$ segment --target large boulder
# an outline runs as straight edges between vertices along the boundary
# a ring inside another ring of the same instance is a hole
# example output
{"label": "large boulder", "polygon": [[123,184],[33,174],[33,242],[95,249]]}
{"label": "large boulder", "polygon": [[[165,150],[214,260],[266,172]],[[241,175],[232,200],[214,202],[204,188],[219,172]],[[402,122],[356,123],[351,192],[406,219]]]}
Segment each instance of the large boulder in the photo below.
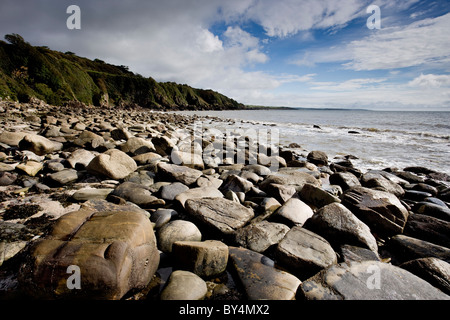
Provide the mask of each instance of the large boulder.
{"label": "large boulder", "polygon": [[197,219],[202,223],[213,228],[215,230],[222,234],[229,235],[233,233],[233,232],[247,224],[254,216],[253,210],[233,201],[223,198],[219,198],[208,198],[190,199],[186,201],[185,206],[188,213]]}
{"label": "large boulder", "polygon": [[434,286],[438,288],[448,295],[450,294],[450,264],[444,261],[433,257],[425,258],[412,260],[404,263],[400,265],[400,267],[407,270],[421,278],[425,280]]}
{"label": "large boulder", "polygon": [[312,209],[306,204],[298,198],[291,198],[285,202],[281,207],[279,207],[275,213],[271,215],[271,219],[287,224],[289,227],[294,226],[302,226],[308,219],[312,217],[314,213]]}
{"label": "large boulder", "polygon": [[76,145],[83,148],[96,149],[100,148],[101,147],[105,144],[105,141],[103,137],[98,135],[93,132],[86,130],[85,130],[72,142]]}
{"label": "large boulder", "polygon": [[301,282],[297,277],[287,272],[274,267],[272,260],[261,254],[244,248],[229,247],[229,256],[232,268],[236,271],[239,280],[245,292],[247,300],[291,300],[295,299],[295,293]]}
{"label": "large boulder", "polygon": [[320,271],[321,269],[326,268],[337,262],[337,255],[329,243],[322,237],[304,228],[296,226],[291,229],[279,243],[275,253],[280,263],[301,279],[305,279]]}
{"label": "large boulder", "polygon": [[199,177],[203,174],[202,171],[184,166],[174,164],[170,164],[162,162],[157,164],[158,173],[163,179],[166,178],[172,181],[177,181],[189,186],[196,182]]}
{"label": "large boulder", "polygon": [[450,223],[450,209],[444,204],[445,205],[440,205],[435,203],[427,202],[419,202],[415,207],[415,212],[421,214],[431,216],[442,220],[449,221]]}
{"label": "large boulder", "polygon": [[318,300],[437,300],[442,299],[447,301],[450,297],[426,281],[403,269],[386,263],[375,261],[364,261],[362,262],[352,262],[335,265],[328,268],[302,283],[297,293],[297,299]]}
{"label": "large boulder", "polygon": [[27,135],[28,135],[28,133],[22,132],[14,132],[2,131],[0,135],[0,143],[3,143],[13,147],[17,147],[22,139]]}
{"label": "large boulder", "polygon": [[399,234],[391,238],[389,242],[389,250],[392,252],[394,260],[400,263],[415,259],[430,257],[434,257],[445,261],[450,263],[450,249],[427,241]]}
{"label": "large boulder", "polygon": [[197,188],[192,188],[183,192],[180,193],[175,196],[175,200],[181,204],[184,207],[187,200],[191,199],[208,198],[223,198],[223,194],[217,189],[214,187],[199,187]]}
{"label": "large boulder", "polygon": [[78,174],[77,170],[71,169],[66,169],[61,171],[53,173],[48,177],[55,183],[61,185],[65,185],[74,182],[78,179]]}
{"label": "large boulder", "polygon": [[62,150],[63,144],[59,142],[52,141],[40,135],[28,134],[19,142],[19,148],[23,150],[29,150],[40,156],[58,151]]}
{"label": "large boulder", "polygon": [[341,201],[339,198],[326,191],[319,187],[309,184],[305,184],[299,194],[300,198],[304,201],[318,208],[322,207],[335,202],[340,203]]}
{"label": "large boulder", "polygon": [[207,293],[207,285],[205,281],[197,275],[191,272],[182,270],[177,270],[172,272],[168,280],[168,282],[161,293],[160,300],[203,300]]}
{"label": "large boulder", "polygon": [[162,186],[160,190],[161,196],[164,200],[168,200],[170,201],[174,200],[176,196],[180,194],[189,190],[189,188],[185,185],[180,182],[175,182],[168,185]]}
{"label": "large boulder", "polygon": [[153,144],[150,140],[146,140],[142,138],[136,137],[130,137],[124,144],[120,145],[120,148],[123,152],[128,153],[134,156],[147,153],[150,152],[154,152],[155,148]]}
{"label": "large boulder", "polygon": [[408,212],[407,210],[396,196],[388,192],[370,189],[363,187],[357,186],[347,190],[344,194],[342,204],[355,214],[359,219],[365,223],[375,232],[384,236],[391,236],[397,234],[402,233],[408,217]]}
{"label": "large boulder", "polygon": [[365,247],[377,253],[378,248],[376,240],[372,234],[369,227],[360,220],[349,210],[340,203],[332,203],[322,208],[314,214],[312,218],[307,221],[305,227],[317,233],[326,239],[335,247],[345,244],[351,244]]}
{"label": "large boulder", "polygon": [[302,189],[304,185],[308,183],[316,186],[320,186],[320,181],[310,174],[306,172],[298,171],[285,171],[274,174],[270,174],[261,182],[260,187],[264,192],[270,184],[279,184],[287,186],[293,186],[298,192]]}
{"label": "large boulder", "polygon": [[331,175],[330,174],[329,180],[331,184],[338,185],[342,188],[343,191],[355,186],[360,186],[361,184],[359,180],[353,173],[349,172],[337,172]]}
{"label": "large boulder", "polygon": [[393,194],[398,197],[402,197],[405,193],[404,189],[398,184],[388,179],[380,173],[376,171],[370,171],[362,175],[361,180],[361,184],[365,187],[377,190],[385,191]]}
{"label": "large boulder", "polygon": [[281,241],[289,230],[289,227],[285,225],[280,223],[276,223],[263,220],[263,221],[252,223],[236,231],[235,236],[235,242],[239,245],[254,251],[262,253],[269,248],[269,247],[278,243]]}
{"label": "large boulder", "polygon": [[201,152],[188,152],[177,150],[172,150],[171,155],[171,160],[174,164],[181,165],[192,168],[200,170],[202,170],[205,168]]}
{"label": "large boulder", "polygon": [[94,174],[99,174],[107,177],[113,179],[119,180],[125,178],[137,169],[137,165],[135,161],[125,153],[119,150],[115,149],[111,149],[97,156],[91,161],[87,167],[88,171]]}
{"label": "large boulder", "polygon": [[20,163],[20,164],[16,166],[16,170],[22,171],[23,172],[30,176],[36,176],[38,172],[39,172],[43,169],[43,165],[41,162],[33,161],[27,161],[24,163]]}
{"label": "large boulder", "polygon": [[67,161],[73,169],[78,168],[80,168],[78,167],[84,168],[88,166],[91,161],[95,158],[95,155],[90,151],[83,149],[78,149],[74,151],[73,151],[69,157],[68,156]]}
{"label": "large boulder", "polygon": [[307,156],[307,160],[312,163],[317,165],[324,166],[328,165],[328,157],[326,153],[321,151],[311,151]]}
{"label": "large boulder", "polygon": [[177,241],[172,244],[172,252],[181,269],[190,271],[201,277],[209,277],[218,275],[224,272],[227,266],[229,250],[227,245],[220,241],[212,240],[205,241]]}
{"label": "large boulder", "polygon": [[220,189],[225,193],[226,191],[230,190],[234,192],[247,192],[252,188],[253,184],[253,183],[243,178],[233,174],[228,176],[224,183],[222,184]]}
{"label": "large boulder", "polygon": [[142,185],[127,181],[119,185],[112,193],[112,195],[119,197],[126,200],[134,203],[144,208],[149,206],[158,205],[163,205],[165,204],[164,200],[158,198],[152,195],[148,188]]}
{"label": "large boulder", "polygon": [[200,231],[195,224],[189,221],[181,220],[174,220],[165,224],[159,228],[157,234],[158,242],[158,246],[161,251],[166,252],[172,252],[173,244],[177,241],[201,241],[202,235]]}
{"label": "large boulder", "polygon": [[49,236],[35,241],[29,249],[26,260],[20,268],[19,279],[22,289],[33,297],[40,298],[71,298],[94,299],[120,299],[128,292],[133,289],[142,289],[149,283],[159,264],[159,255],[151,223],[145,214],[134,211],[106,211],[100,212],[90,209],[85,209],[63,215],[55,224]]}
{"label": "large boulder", "polygon": [[409,236],[427,241],[436,244],[450,248],[450,222],[429,216],[425,215],[417,214],[411,214],[405,226],[403,234]]}
{"label": "large boulder", "polygon": [[152,142],[154,145],[157,153],[163,156],[167,156],[171,154],[172,149],[176,146],[176,144],[173,140],[163,135],[161,136],[156,136],[152,138]]}

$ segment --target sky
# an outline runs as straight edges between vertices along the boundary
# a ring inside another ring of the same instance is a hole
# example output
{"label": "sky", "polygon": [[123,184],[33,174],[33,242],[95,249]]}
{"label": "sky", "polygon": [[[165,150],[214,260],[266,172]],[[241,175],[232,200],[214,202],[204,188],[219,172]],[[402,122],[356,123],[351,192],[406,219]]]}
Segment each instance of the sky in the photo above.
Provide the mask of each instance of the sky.
{"label": "sky", "polygon": [[[64,52],[69,51],[91,59],[97,58],[112,64],[128,66],[132,72],[161,81],[171,81],[220,92],[242,103],[251,105],[317,108],[358,108],[392,110],[439,110],[450,111],[450,0],[425,1],[415,0],[182,0],[145,1],[92,0],[0,0],[0,37],[12,33],[20,34],[28,43]],[[74,12],[66,10],[71,4],[80,7],[79,23],[80,29],[68,29],[67,20],[74,21]]]}

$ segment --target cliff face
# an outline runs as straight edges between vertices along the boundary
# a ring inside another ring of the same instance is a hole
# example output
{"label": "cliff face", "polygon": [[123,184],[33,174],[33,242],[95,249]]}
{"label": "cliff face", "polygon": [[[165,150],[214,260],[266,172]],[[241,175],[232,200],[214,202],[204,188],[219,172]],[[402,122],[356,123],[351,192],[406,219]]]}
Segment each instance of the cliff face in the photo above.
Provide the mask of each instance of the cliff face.
{"label": "cliff face", "polygon": [[151,77],[145,78],[140,75],[130,72],[126,66],[117,66],[106,63],[98,59],[92,60],[80,57],[71,52],[64,53],[52,50],[46,47],[35,47],[26,42],[19,34],[5,35],[5,41],[0,41],[0,98],[15,100],[26,102],[33,96],[54,105],[60,105],[70,101],[79,101],[86,104],[95,105],[111,105],[120,106],[137,105],[148,108],[163,110],[205,110],[242,109],[243,105],[215,91],[193,88],[187,85],[170,82],[157,82]]}

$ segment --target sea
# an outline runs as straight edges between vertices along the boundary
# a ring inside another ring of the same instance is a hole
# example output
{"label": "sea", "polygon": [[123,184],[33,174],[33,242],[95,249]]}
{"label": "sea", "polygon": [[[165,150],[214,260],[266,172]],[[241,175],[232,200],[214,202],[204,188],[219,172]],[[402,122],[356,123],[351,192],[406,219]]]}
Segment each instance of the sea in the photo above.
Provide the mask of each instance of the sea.
{"label": "sea", "polygon": [[229,127],[257,130],[271,128],[278,130],[280,144],[286,146],[294,142],[307,151],[319,150],[327,153],[330,159],[341,156],[352,155],[358,159],[351,160],[355,167],[363,171],[380,170],[387,168],[396,168],[401,170],[411,166],[420,166],[450,175],[450,112],[430,111],[383,111],[320,109],[264,109],[260,110],[192,111],[179,111],[180,114],[216,117],[231,120],[227,122],[207,121],[204,126],[211,126],[217,129],[225,130]]}

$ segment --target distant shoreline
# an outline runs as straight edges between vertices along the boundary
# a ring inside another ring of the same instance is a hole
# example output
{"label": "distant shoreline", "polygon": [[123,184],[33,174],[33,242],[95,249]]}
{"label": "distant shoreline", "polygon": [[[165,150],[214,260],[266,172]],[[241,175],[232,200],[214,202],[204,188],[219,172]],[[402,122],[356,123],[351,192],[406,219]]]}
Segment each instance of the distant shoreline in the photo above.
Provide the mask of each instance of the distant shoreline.
{"label": "distant shoreline", "polygon": [[[314,111],[357,111],[380,112],[425,112],[423,113],[432,112],[446,112],[450,113],[450,110],[402,110],[398,109],[394,110],[377,109],[351,108],[324,108],[320,107],[316,108],[300,107],[273,106],[262,106],[246,105],[244,109],[238,109],[241,110],[291,110]],[[219,111],[221,110],[216,110]]]}

